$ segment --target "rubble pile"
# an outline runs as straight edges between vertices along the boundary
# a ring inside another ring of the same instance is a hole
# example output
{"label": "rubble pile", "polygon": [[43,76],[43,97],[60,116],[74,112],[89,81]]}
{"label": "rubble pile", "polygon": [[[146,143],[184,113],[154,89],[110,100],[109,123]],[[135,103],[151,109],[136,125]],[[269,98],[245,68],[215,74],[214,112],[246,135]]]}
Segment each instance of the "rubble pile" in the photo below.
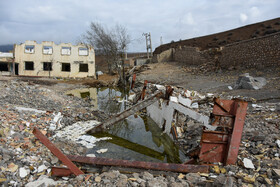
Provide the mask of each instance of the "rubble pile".
{"label": "rubble pile", "polygon": [[[194,173],[182,174],[178,173],[158,174],[148,171],[138,173],[134,172],[123,174],[116,170],[102,171],[74,177],[65,177],[59,178],[51,177],[50,170],[52,166],[61,166],[61,162],[37,139],[32,134],[33,127],[37,127],[65,154],[86,155],[87,149],[86,144],[77,144],[67,136],[66,128],[81,121],[88,121],[93,120],[102,121],[109,117],[104,114],[94,110],[89,101],[78,98],[64,95],[64,91],[61,87],[67,88],[67,85],[47,85],[31,84],[17,80],[0,81],[1,102],[0,107],[0,185],[7,186],[109,186],[200,186],[206,185],[213,186],[257,186],[280,185],[280,139],[279,126],[280,112],[278,103],[252,103],[249,107],[245,124],[237,164],[225,166],[218,164],[211,168],[210,173]],[[203,125],[179,113],[178,130],[180,128],[182,145],[183,149],[187,150],[191,149],[199,144],[200,129]],[[180,103],[179,95],[184,99],[194,99],[188,107],[209,116],[212,104],[207,98],[212,98],[213,94],[203,97],[198,93],[179,88],[174,88],[174,94]],[[80,136],[81,141],[87,141],[88,137]],[[193,103],[197,103],[194,108]]]}

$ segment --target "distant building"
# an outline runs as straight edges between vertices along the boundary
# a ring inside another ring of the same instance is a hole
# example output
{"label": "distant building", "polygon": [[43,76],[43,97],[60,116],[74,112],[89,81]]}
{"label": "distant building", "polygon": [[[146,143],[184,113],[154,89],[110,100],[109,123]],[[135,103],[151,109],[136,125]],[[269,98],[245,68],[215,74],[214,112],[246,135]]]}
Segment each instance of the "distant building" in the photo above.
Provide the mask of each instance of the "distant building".
{"label": "distant building", "polygon": [[0,52],[0,75],[12,75],[13,69],[13,53],[4,53]]}
{"label": "distant building", "polygon": [[62,77],[95,77],[95,55],[93,47],[89,48],[82,44],[77,45],[73,45],[69,43],[62,43],[57,45],[53,42],[45,41],[39,44],[35,41],[27,41],[22,44],[16,44],[14,48],[15,74],[26,76],[39,76]]}

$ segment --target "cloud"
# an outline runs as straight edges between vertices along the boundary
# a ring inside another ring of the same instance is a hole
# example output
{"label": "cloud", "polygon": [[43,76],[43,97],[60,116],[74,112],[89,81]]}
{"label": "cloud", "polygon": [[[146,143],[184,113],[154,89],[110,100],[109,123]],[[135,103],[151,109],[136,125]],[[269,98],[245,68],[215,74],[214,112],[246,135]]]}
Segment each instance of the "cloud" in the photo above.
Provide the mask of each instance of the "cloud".
{"label": "cloud", "polygon": [[240,21],[243,23],[244,23],[248,20],[248,16],[246,14],[242,13],[241,13],[239,17]]}
{"label": "cloud", "polygon": [[183,18],[183,23],[190,25],[193,25],[195,23],[193,18],[192,13],[191,14],[190,12],[186,14]]}
{"label": "cloud", "polygon": [[259,8],[254,6],[255,7],[250,8],[250,12],[249,10],[250,14],[250,18],[251,16],[254,20],[254,18],[259,18],[257,17],[261,16],[261,12],[260,12]]}
{"label": "cloud", "polygon": [[63,42],[70,42],[74,43],[81,34],[85,33],[91,21],[97,21],[109,27],[113,26],[118,23],[125,26],[134,42],[129,47],[130,51],[146,51],[145,38],[141,35],[145,32],[151,32],[153,49],[160,45],[160,37],[163,36],[163,41],[167,42],[196,37],[236,28],[244,25],[279,17],[280,0],[269,0],[265,1],[253,0],[246,1],[240,0],[230,1],[216,0],[218,1],[175,0],[171,2],[170,0],[136,0],[132,1],[128,0],[85,0],[81,1],[77,0],[50,0],[46,1],[30,0],[18,0],[8,1],[0,0],[0,30],[1,36],[0,44],[15,43],[19,43],[27,40]]}

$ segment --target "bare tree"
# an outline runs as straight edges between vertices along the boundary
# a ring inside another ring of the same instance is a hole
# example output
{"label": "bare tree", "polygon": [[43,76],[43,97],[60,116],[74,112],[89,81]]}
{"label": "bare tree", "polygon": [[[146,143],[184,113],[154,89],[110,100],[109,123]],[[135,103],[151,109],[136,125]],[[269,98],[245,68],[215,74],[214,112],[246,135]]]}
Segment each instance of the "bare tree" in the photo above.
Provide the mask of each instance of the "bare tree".
{"label": "bare tree", "polygon": [[82,37],[85,41],[84,43],[94,46],[97,54],[101,54],[105,56],[107,64],[108,64],[108,70],[111,74],[113,70],[117,70],[118,73],[120,77],[121,82],[125,84],[125,79],[123,71],[124,65],[123,56],[127,47],[130,42],[130,37],[127,32],[127,29],[123,26],[118,24],[114,27],[110,29],[107,28],[99,23],[93,22],[91,22],[90,27],[86,34]]}

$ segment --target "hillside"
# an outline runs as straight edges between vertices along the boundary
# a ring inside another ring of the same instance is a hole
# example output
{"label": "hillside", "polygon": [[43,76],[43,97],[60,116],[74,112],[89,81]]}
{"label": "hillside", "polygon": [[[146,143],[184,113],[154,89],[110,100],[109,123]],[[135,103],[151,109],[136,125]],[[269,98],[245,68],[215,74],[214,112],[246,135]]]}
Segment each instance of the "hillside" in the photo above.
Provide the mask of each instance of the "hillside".
{"label": "hillside", "polygon": [[9,44],[5,45],[0,45],[0,52],[9,52],[13,50],[13,44]]}
{"label": "hillside", "polygon": [[237,42],[244,40],[246,40],[257,37],[263,36],[274,33],[279,32],[280,32],[280,18],[276,18],[276,19],[269,20],[249,25],[230,30],[223,32],[205,36],[194,38],[166,44],[160,46],[155,49],[154,54],[158,54],[170,48],[175,48],[179,46],[187,46],[198,47],[202,50],[209,49],[209,48],[218,47]]}

